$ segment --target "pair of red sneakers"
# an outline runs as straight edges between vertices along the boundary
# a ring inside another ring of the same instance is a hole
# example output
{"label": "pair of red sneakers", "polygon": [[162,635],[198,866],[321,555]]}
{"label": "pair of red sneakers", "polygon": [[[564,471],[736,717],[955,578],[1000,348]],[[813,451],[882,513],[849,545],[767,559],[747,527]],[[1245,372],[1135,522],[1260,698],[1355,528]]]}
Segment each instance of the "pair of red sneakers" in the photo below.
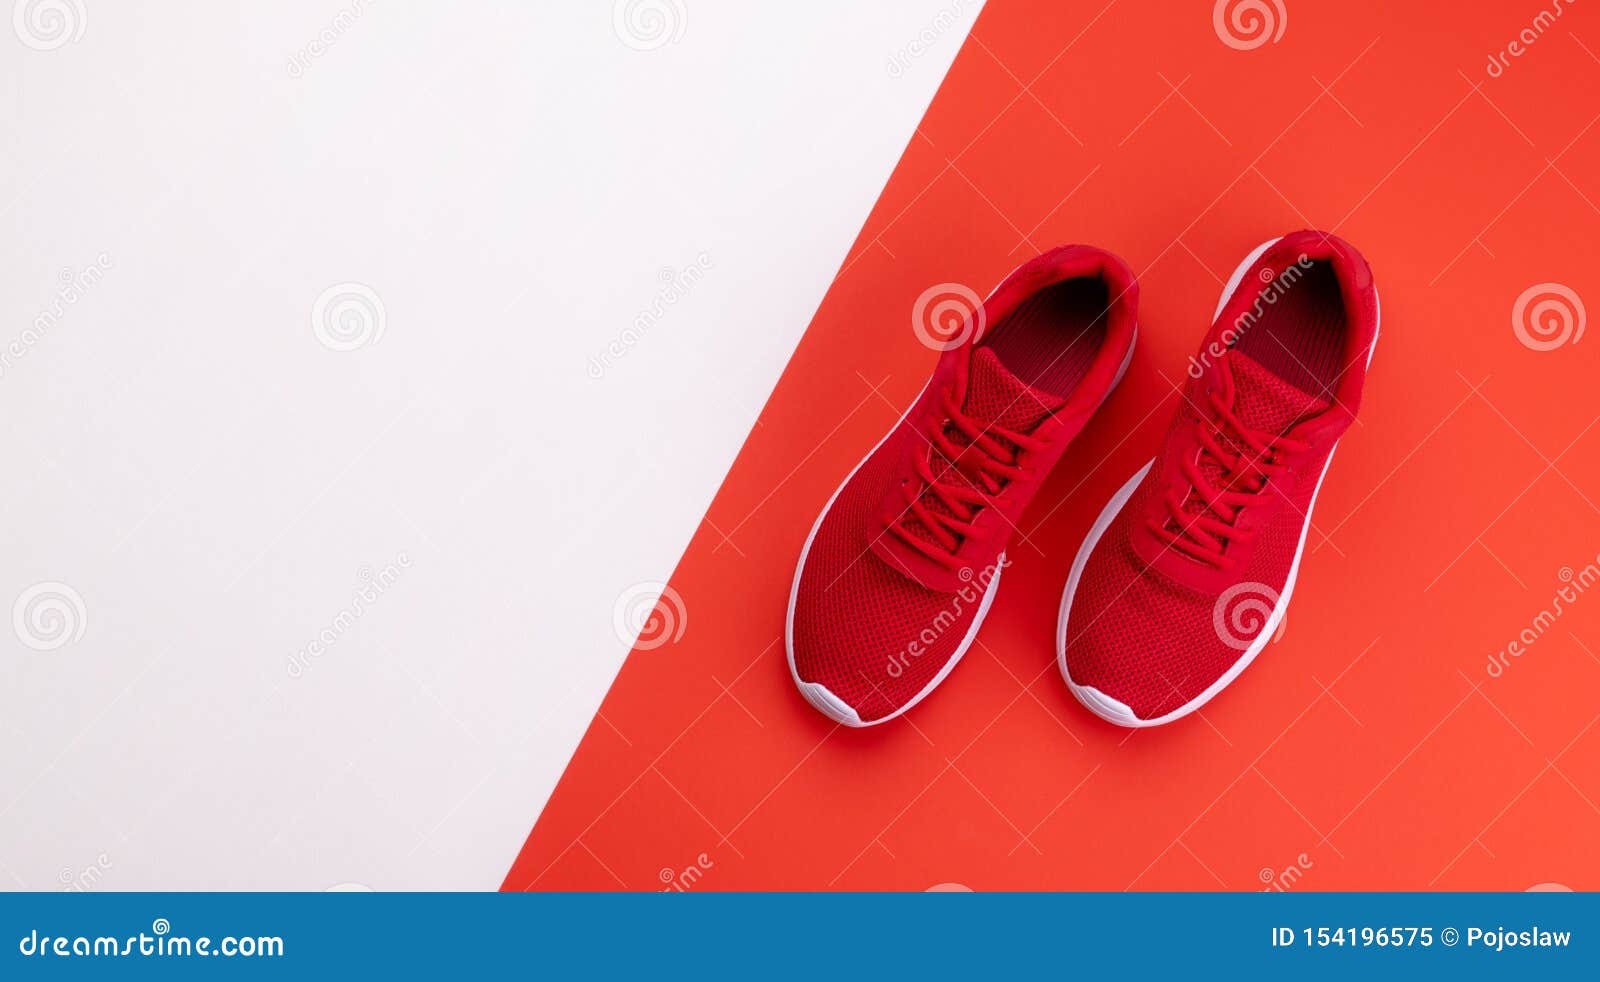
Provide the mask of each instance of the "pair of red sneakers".
{"label": "pair of red sneakers", "polygon": [[[1378,301],[1368,264],[1352,246],[1326,233],[1304,230],[1264,244],[1247,257],[1228,282],[1200,351],[1191,359],[1175,417],[1155,457],[1128,480],[1099,514],[1067,572],[1057,631],[1059,669],[1076,698],[1099,717],[1127,727],[1159,725],[1188,714],[1215,696],[1272,640],[1293,590],[1314,503],[1338,439],[1354,419],[1379,325]],[[972,643],[1000,585],[1009,540],[1044,478],[1128,369],[1137,331],[1138,284],[1125,262],[1103,250],[1079,245],[1054,249],[1018,267],[972,314],[916,402],[835,491],[804,543],[792,589],[785,631],[790,667],[802,695],[825,716],[852,727],[880,724],[909,710],[946,678]]]}

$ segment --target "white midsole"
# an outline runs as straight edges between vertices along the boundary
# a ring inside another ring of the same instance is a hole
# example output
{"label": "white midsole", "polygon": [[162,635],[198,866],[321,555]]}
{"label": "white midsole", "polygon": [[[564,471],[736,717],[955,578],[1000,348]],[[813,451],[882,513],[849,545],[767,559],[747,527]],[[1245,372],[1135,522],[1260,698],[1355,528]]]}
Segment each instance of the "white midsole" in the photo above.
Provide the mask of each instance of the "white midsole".
{"label": "white midsole", "polygon": [[[1266,623],[1238,660],[1201,694],[1177,709],[1151,720],[1138,717],[1130,707],[1092,686],[1081,685],[1073,680],[1066,659],[1067,633],[1072,604],[1081,575],[1093,550],[1154,463],[1153,458],[1112,497],[1097,519],[1075,557],[1063,594],[1057,629],[1058,668],[1074,696],[1089,710],[1109,722],[1132,728],[1151,727],[1171,722],[1197,710],[1235,680],[1272,640],[1286,612],[1296,581],[1317,497],[1337,446],[1337,441],[1330,449],[1307,509],[1289,574]],[[1254,249],[1236,269],[1225,286],[1213,317],[1215,322],[1248,271],[1262,254],[1280,239],[1273,239]],[[1369,367],[1379,331],[1379,324],[1375,323],[1374,337],[1368,351],[1367,362]],[[1381,321],[1376,305],[1376,292],[1374,288],[1375,317]]]}

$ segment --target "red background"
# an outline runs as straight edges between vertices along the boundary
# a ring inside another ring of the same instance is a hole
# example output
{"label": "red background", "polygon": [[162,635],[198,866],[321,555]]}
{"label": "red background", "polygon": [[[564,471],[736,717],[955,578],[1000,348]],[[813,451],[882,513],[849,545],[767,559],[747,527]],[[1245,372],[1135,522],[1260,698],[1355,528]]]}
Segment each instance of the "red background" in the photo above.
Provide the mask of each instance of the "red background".
{"label": "red background", "polygon": [[[1600,337],[1534,352],[1512,332],[1512,305],[1530,286],[1553,281],[1600,305],[1600,5],[1568,8],[1494,78],[1485,69],[1548,3],[1284,3],[1281,39],[1242,51],[1223,43],[1207,3],[990,1],[908,147],[673,577],[687,628],[678,642],[632,653],[504,884],[510,889],[656,889],[698,863],[696,888],[917,889],[952,881],[978,889],[1260,889],[1289,866],[1298,889],[1521,889],[1545,881],[1600,887],[1600,588],[1581,597],[1497,678],[1487,663],[1550,606],[1564,569],[1580,571],[1600,554]],[[1361,413],[1324,485],[1284,637],[1200,714],[1159,730],[1128,732],[1095,720],[1071,699],[1054,667],[1053,628],[1068,564],[1097,511],[1158,443],[1225,276],[1259,241],[1305,226],[1334,230],[1365,252],[1375,270],[1385,321]],[[940,690],[899,722],[862,732],[836,727],[793,691],[781,641],[788,590],[804,535],[834,487],[917,394],[935,358],[912,334],[909,312],[922,290],[948,280],[985,292],[1028,255],[1067,241],[1098,244],[1125,256],[1142,281],[1141,340],[1126,381],[1052,474],[1009,550],[1014,563],[976,645]]]}

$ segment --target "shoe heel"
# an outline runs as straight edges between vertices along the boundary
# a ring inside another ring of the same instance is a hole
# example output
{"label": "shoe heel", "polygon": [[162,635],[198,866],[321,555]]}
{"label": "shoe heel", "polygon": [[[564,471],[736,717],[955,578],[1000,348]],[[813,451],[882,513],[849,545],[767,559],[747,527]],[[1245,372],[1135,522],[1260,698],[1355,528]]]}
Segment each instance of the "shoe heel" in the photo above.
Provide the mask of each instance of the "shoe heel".
{"label": "shoe heel", "polygon": [[1100,401],[1096,407],[1096,412],[1101,408],[1122,382],[1130,366],[1134,351],[1137,346],[1138,332],[1138,325],[1134,326],[1133,335],[1123,360],[1113,380]]}

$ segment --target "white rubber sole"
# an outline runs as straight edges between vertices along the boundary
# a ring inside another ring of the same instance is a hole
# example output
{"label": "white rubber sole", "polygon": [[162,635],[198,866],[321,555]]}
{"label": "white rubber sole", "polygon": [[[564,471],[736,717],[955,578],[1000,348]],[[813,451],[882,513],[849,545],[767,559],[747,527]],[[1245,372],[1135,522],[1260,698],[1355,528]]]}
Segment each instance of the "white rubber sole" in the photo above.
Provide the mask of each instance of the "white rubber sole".
{"label": "white rubber sole", "polygon": [[[898,428],[905,419],[903,415],[856,465],[830,496],[808,534],[798,561],[791,589],[785,624],[785,641],[787,660],[792,679],[806,701],[825,716],[846,726],[861,728],[883,724],[901,716],[923,700],[947,678],[969,649],[996,595],[1005,563],[1005,552],[999,554],[993,575],[980,602],[972,624],[952,656],[929,683],[904,705],[891,714],[872,720],[862,720],[857,711],[823,684],[802,679],[796,667],[794,649],[794,616],[801,576],[814,539],[838,496],[865,463]],[[1113,381],[1102,398],[1101,406],[1116,389],[1128,370],[1137,342],[1137,326],[1133,339]],[[920,392],[913,405],[921,399]]]}
{"label": "white rubber sole", "polygon": [[[1116,492],[1097,518],[1076,555],[1064,590],[1057,626],[1058,666],[1063,678],[1077,700],[1094,714],[1111,723],[1130,728],[1142,728],[1163,725],[1181,718],[1202,707],[1236,679],[1273,639],[1286,613],[1296,581],[1316,501],[1337,447],[1336,441],[1328,455],[1309,504],[1289,574],[1266,623],[1241,656],[1226,672],[1198,696],[1173,711],[1151,719],[1140,718],[1128,705],[1093,686],[1078,684],[1073,680],[1066,659],[1066,645],[1072,604],[1081,575],[1095,547],[1156,461],[1151,460]],[[1280,239],[1272,239],[1253,250],[1234,272],[1225,286],[1213,317],[1214,322],[1257,259]],[[1374,338],[1366,358],[1369,367],[1377,339],[1379,324],[1375,324]]]}

